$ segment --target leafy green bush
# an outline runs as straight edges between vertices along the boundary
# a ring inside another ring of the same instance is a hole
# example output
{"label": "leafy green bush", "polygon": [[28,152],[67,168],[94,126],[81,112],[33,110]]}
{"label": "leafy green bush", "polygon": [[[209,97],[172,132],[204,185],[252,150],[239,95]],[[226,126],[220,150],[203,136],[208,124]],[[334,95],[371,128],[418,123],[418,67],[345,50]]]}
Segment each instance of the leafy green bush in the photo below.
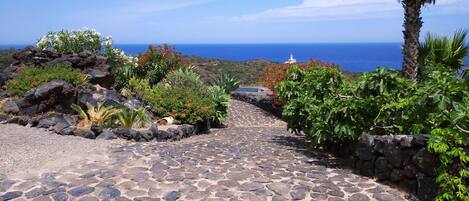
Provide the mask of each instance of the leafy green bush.
{"label": "leafy green bush", "polygon": [[33,88],[37,87],[43,83],[56,79],[62,80],[74,84],[81,84],[86,82],[86,75],[79,70],[73,68],[69,66],[57,65],[46,67],[31,67],[25,68],[19,72],[18,76],[11,80],[7,81],[6,86],[7,92],[12,95],[16,96],[20,96]]}
{"label": "leafy green bush", "polygon": [[114,68],[114,85],[116,89],[122,89],[126,87],[128,87],[129,83],[130,80],[135,77],[134,72],[135,66],[132,64],[127,64],[119,68]]}
{"label": "leafy green bush", "polygon": [[150,107],[150,111],[154,113],[158,117],[164,117],[171,116],[181,123],[194,124],[211,119],[215,114],[215,105],[211,97],[205,97],[193,89],[185,88],[178,88],[159,86],[150,87],[149,81],[146,79],[141,80],[136,78],[134,78],[129,81],[129,90],[131,94],[141,97]]}
{"label": "leafy green bush", "polygon": [[463,79],[459,79],[454,76],[454,72],[433,71],[424,82],[415,83],[405,79],[397,71],[390,69],[379,69],[374,72],[363,74],[355,83],[345,81],[338,70],[322,68],[304,69],[294,67],[288,70],[288,76],[276,86],[279,96],[285,103],[283,114],[288,123],[289,128],[296,132],[304,132],[311,141],[317,146],[339,145],[355,140],[363,133],[379,135],[384,134],[411,134],[432,133],[431,138],[428,144],[428,149],[438,155],[441,163],[437,180],[442,191],[436,200],[468,200],[469,177],[469,87]]}
{"label": "leafy green bush", "polygon": [[186,69],[189,67],[182,59],[179,53],[177,53],[173,47],[167,45],[155,47],[149,46],[148,51],[138,57],[138,66],[133,70],[135,70],[134,74],[140,79],[148,79],[151,85],[155,85],[165,78],[168,73],[180,69]]}
{"label": "leafy green bush", "polygon": [[289,129],[297,133],[304,132],[311,140],[316,145],[335,143],[339,144],[356,139],[361,134],[359,130],[357,131],[360,127],[357,121],[348,113],[355,113],[358,108],[358,104],[351,104],[357,101],[350,96],[351,91],[348,83],[336,68],[315,68],[303,69],[297,66],[294,66],[288,69],[288,76],[276,86],[280,99],[285,103],[283,115],[287,122]]}
{"label": "leafy green bush", "polygon": [[179,69],[172,72],[169,72],[166,76],[159,84],[159,85],[167,87],[180,88],[185,88],[197,90],[203,90],[207,91],[207,86],[200,80],[200,76],[196,73],[192,71],[183,69]]}
{"label": "leafy green bush", "polygon": [[225,89],[219,86],[216,85],[211,87],[210,86],[211,98],[215,105],[215,113],[213,117],[212,118],[212,122],[216,125],[223,125],[224,122],[228,114],[227,110],[230,99],[230,95],[226,93]]}
{"label": "leafy green bush", "polygon": [[194,124],[202,122],[211,118],[215,113],[214,105],[213,101],[208,98],[198,96],[192,89],[180,88],[158,87],[152,88],[151,94],[146,94],[145,97],[146,101],[152,106],[151,111],[155,113],[159,117],[165,117],[170,116],[174,118],[182,123],[190,124]]}
{"label": "leafy green bush", "polygon": [[225,93],[229,93],[239,88],[239,81],[234,77],[229,75],[229,74],[223,73],[225,74],[221,74],[219,78],[214,81],[214,85],[222,87],[225,91]]}

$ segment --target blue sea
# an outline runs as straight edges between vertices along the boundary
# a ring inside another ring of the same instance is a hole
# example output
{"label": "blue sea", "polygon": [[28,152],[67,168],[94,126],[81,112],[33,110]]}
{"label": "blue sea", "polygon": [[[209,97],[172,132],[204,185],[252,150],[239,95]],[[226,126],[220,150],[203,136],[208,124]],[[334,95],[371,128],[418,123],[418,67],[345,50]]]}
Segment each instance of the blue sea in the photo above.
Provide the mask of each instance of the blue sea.
{"label": "blue sea", "polygon": [[[198,56],[208,58],[214,58],[238,61],[246,61],[260,59],[278,62],[283,62],[289,59],[291,53],[296,58],[298,62],[305,62],[311,59],[315,59],[338,64],[344,70],[354,72],[358,72],[371,71],[380,66],[400,69],[402,64],[401,43],[325,43],[323,44],[176,44],[175,46],[177,51],[189,56]],[[123,49],[127,54],[136,55],[146,50],[149,45],[137,44],[122,44],[115,47]],[[0,45],[0,49],[17,48],[25,47],[23,45]],[[469,58],[466,58],[466,64],[469,64]]]}

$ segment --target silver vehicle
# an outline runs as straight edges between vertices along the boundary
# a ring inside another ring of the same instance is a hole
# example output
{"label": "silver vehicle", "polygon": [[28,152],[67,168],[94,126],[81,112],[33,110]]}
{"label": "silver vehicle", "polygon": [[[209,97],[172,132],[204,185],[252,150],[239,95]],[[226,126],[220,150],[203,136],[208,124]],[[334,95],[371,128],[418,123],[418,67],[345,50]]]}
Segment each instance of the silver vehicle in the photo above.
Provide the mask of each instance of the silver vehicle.
{"label": "silver vehicle", "polygon": [[241,87],[232,92],[232,93],[237,94],[261,95],[265,95],[269,96],[274,94],[273,93],[269,88],[257,86],[252,86],[254,87]]}

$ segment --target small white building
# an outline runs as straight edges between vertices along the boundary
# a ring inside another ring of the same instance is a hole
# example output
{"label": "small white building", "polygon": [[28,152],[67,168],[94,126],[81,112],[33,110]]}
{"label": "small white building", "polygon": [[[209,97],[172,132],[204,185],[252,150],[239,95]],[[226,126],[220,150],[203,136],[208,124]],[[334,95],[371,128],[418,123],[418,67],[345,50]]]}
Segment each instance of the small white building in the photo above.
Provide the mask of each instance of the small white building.
{"label": "small white building", "polygon": [[288,61],[284,62],[286,64],[296,64],[297,62],[297,60],[293,57],[293,53],[292,55],[291,53],[290,58]]}

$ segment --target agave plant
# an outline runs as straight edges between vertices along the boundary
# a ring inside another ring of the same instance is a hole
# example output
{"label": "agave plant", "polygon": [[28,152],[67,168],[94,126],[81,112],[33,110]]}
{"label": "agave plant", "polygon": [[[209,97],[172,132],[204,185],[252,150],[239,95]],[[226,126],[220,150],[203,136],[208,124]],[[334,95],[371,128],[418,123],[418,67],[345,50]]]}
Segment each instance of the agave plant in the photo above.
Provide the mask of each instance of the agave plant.
{"label": "agave plant", "polygon": [[224,92],[229,93],[239,88],[239,82],[235,77],[231,76],[228,74],[221,74],[221,76],[217,79],[214,81],[214,85],[216,85],[221,87],[226,91]]}
{"label": "agave plant", "polygon": [[146,126],[151,122],[151,118],[148,114],[144,108],[140,108],[136,110],[126,109],[122,110],[118,115],[118,122],[121,127],[132,129],[130,128],[141,128]]}
{"label": "agave plant", "polygon": [[72,103],[71,108],[75,110],[79,115],[82,120],[80,123],[80,126],[85,127],[89,127],[92,125],[106,126],[110,124],[114,116],[120,112],[120,110],[111,106],[104,106],[102,103],[98,104],[96,108],[91,104],[90,103],[86,103],[87,109],[85,112],[79,105],[73,104]]}
{"label": "agave plant", "polygon": [[216,111],[213,117],[212,118],[213,123],[216,125],[222,125],[226,118],[227,114],[227,110],[230,99],[230,96],[226,93],[224,88],[220,86],[215,85],[215,86],[210,87],[211,94],[211,98],[216,105],[215,106]]}
{"label": "agave plant", "polygon": [[464,60],[469,53],[469,46],[466,42],[466,39],[468,32],[467,30],[460,30],[455,32],[453,36],[449,38],[447,37],[441,37],[434,35],[428,34],[426,37],[425,42],[421,43],[419,49],[419,76],[424,79],[430,71],[437,69],[431,69],[436,67],[441,68],[437,70],[443,70],[457,72],[462,76],[465,74],[463,70]]}

